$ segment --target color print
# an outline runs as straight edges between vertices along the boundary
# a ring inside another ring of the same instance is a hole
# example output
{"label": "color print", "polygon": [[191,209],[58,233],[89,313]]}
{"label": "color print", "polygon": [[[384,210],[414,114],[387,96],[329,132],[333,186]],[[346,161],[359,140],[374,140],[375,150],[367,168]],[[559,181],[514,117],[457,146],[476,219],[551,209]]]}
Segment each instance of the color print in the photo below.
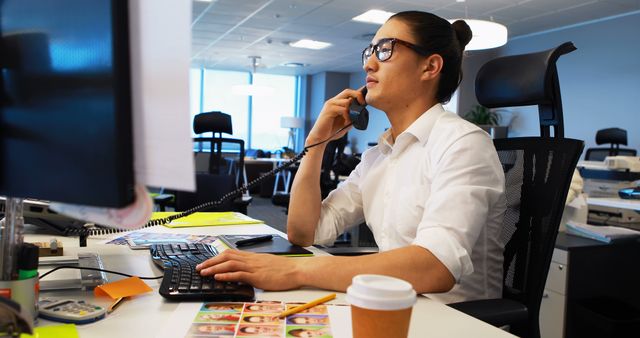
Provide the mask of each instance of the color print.
{"label": "color print", "polygon": [[287,326],[286,331],[287,335],[285,336],[288,338],[297,338],[301,337],[308,338],[314,337],[315,338],[332,338],[332,334],[329,326]]}
{"label": "color print", "polygon": [[185,338],[240,338],[244,337],[263,338],[303,337],[332,338],[328,313],[326,305],[321,305],[287,317],[286,320],[277,316],[286,309],[300,305],[304,303],[293,303],[285,304],[281,302],[269,301],[257,301],[253,303],[203,303],[195,317]]}

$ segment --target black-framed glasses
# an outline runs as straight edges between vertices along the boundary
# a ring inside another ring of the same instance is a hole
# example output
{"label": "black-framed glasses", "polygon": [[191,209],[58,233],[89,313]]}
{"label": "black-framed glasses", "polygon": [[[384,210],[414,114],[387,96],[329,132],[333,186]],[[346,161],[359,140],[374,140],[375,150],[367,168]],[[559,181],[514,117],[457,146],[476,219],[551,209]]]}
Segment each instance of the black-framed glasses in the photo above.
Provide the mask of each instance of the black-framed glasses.
{"label": "black-framed glasses", "polygon": [[411,49],[424,57],[430,54],[423,48],[411,43],[395,38],[384,38],[379,40],[376,44],[371,44],[362,51],[362,64],[365,65],[366,63],[373,54],[375,54],[378,60],[382,62],[386,61],[391,58],[396,43],[401,44]]}

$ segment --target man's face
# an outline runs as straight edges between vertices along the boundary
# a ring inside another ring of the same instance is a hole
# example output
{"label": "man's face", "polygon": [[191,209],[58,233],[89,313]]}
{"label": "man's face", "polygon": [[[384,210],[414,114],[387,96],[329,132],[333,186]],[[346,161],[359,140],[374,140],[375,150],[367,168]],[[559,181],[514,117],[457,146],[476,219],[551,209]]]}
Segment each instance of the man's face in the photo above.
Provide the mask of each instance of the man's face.
{"label": "man's face", "polygon": [[[386,112],[405,103],[418,94],[419,88],[417,88],[421,74],[421,62],[425,59],[407,46],[397,43],[393,47],[392,56],[387,60],[382,62],[373,54],[363,66],[367,76],[367,103]],[[414,44],[418,43],[412,35],[408,25],[397,19],[393,19],[386,22],[377,32],[372,41],[376,45],[381,38],[397,38]]]}
{"label": "man's face", "polygon": [[296,324],[316,324],[323,323],[323,321],[321,318],[307,317],[296,317],[291,319],[291,321]]}

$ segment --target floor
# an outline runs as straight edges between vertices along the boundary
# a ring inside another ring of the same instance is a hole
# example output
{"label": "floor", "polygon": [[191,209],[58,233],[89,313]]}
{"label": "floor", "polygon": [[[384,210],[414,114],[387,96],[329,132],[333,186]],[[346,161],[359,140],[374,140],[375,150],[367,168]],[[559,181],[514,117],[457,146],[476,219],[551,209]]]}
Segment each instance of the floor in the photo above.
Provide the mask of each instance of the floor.
{"label": "floor", "polygon": [[252,195],[253,199],[247,210],[248,216],[261,220],[266,224],[281,231],[286,233],[286,223],[287,217],[284,207],[277,206],[272,203],[270,198],[264,198],[257,195]]}

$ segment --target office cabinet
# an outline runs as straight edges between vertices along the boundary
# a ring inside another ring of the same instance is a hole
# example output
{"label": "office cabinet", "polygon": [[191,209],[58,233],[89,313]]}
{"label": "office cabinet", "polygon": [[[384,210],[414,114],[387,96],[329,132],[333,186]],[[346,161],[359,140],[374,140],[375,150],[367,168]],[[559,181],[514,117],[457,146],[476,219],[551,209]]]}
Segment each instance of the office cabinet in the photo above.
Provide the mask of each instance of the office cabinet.
{"label": "office cabinet", "polygon": [[542,300],[540,314],[541,338],[610,337],[632,337],[627,332],[634,332],[640,325],[640,293],[637,288],[640,283],[640,270],[638,266],[640,258],[640,241],[636,240],[609,244],[560,233],[557,240]]}
{"label": "office cabinet", "polygon": [[540,311],[540,329],[542,338],[563,338],[564,324],[566,297],[566,278],[568,266],[567,265],[567,251],[556,248],[554,251],[542,299]]}

